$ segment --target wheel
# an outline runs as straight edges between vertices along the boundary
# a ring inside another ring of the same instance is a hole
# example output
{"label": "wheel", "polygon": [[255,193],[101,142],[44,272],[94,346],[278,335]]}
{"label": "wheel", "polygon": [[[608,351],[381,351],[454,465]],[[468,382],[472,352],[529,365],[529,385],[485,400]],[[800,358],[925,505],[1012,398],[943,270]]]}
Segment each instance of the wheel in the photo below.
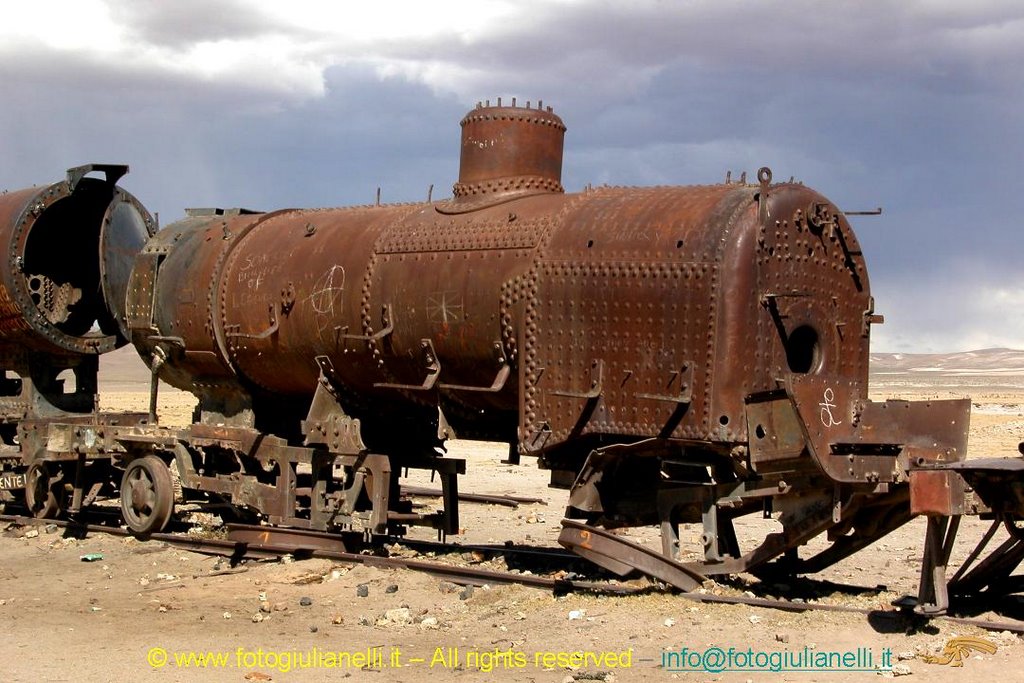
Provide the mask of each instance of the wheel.
{"label": "wheel", "polygon": [[1015,539],[1019,541],[1024,541],[1024,520],[1017,516],[1011,513],[1004,513],[1002,514],[1004,526],[1010,535]]}
{"label": "wheel", "polygon": [[167,465],[157,455],[148,455],[129,462],[123,474],[121,488],[121,509],[124,520],[129,529],[139,535],[145,535],[164,530],[173,512],[174,502],[174,489],[170,471]]}
{"label": "wheel", "polygon": [[62,511],[61,503],[63,498],[59,489],[59,477],[54,477],[51,473],[51,468],[47,463],[38,461],[30,465],[26,473],[25,492],[26,504],[34,517],[42,519],[49,519],[56,518]]}

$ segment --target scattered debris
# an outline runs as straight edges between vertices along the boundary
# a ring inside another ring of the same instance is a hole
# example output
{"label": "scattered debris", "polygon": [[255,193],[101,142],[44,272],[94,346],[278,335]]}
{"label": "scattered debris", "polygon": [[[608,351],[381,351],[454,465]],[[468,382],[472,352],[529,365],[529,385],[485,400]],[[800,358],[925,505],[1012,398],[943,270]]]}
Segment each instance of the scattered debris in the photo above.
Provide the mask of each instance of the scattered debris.
{"label": "scattered debris", "polygon": [[403,607],[386,610],[383,616],[377,619],[376,625],[381,626],[385,626],[395,624],[403,625],[412,623],[413,619],[409,608]]}
{"label": "scattered debris", "polygon": [[80,560],[84,562],[93,562],[105,559],[102,553],[89,553],[80,556]]}
{"label": "scattered debris", "polygon": [[[248,571],[247,567],[241,567],[221,569],[219,564],[214,566],[214,569],[203,576],[212,577],[233,574],[243,573]],[[193,578],[197,578],[201,575],[193,575]]]}

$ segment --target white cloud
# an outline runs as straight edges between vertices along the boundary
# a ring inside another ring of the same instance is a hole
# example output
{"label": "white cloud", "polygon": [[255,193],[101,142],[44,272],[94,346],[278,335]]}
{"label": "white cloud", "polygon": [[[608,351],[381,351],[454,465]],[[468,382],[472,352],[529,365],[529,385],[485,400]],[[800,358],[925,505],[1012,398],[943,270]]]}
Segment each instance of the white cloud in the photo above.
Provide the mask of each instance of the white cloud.
{"label": "white cloud", "polygon": [[872,283],[877,312],[885,315],[885,323],[872,330],[872,349],[876,351],[936,353],[989,348],[1005,348],[1024,349],[1024,277],[1006,273],[999,282],[992,281],[999,273],[963,269],[944,276],[940,273],[915,277],[883,278]]}
{"label": "white cloud", "polygon": [[78,0],[74,2],[62,2],[58,0],[38,0],[30,3],[4,3],[0,11],[0,42],[4,52],[12,53],[25,48],[43,48],[69,54],[82,53],[115,53],[124,48],[125,28],[112,19],[108,3],[103,0]]}
{"label": "white cloud", "polygon": [[410,0],[381,0],[371,3],[336,2],[332,0],[293,0],[287,3],[273,2],[261,3],[268,17],[281,26],[290,26],[321,35],[325,43],[331,43],[336,46],[367,47],[375,51],[374,45],[387,45],[413,38],[436,36],[452,36],[470,43],[478,39],[497,24],[515,20],[538,4],[537,2],[500,0],[447,0],[442,4]]}
{"label": "white cloud", "polygon": [[42,50],[64,55],[66,68],[83,59],[97,61],[112,72],[150,72],[153,78],[186,76],[202,83],[228,84],[286,97],[322,97],[325,70],[337,65],[360,64],[375,67],[382,78],[399,74],[440,92],[454,92],[467,102],[498,88],[584,88],[598,96],[639,92],[670,65],[814,74],[826,71],[854,78],[887,77],[912,67],[940,78],[959,70],[958,76],[983,82],[1021,81],[1018,66],[1024,56],[1024,11],[1012,3],[877,2],[868,11],[861,3],[797,1],[781,5],[724,0],[679,3],[643,0],[626,4],[604,1],[453,0],[441,4],[396,0],[348,4],[324,0],[245,2],[238,0],[180,0],[139,4],[131,0],[38,0],[0,5],[0,55],[18,55],[21,64]]}

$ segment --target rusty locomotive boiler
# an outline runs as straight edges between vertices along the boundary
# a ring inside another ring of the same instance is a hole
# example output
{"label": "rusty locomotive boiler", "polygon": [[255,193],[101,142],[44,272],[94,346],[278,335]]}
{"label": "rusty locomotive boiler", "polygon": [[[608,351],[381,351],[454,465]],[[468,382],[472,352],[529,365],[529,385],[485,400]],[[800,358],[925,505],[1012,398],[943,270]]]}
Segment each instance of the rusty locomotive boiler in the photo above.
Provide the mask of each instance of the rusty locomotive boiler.
{"label": "rusty locomotive boiler", "polygon": [[[174,508],[169,463],[186,491],[257,511],[272,523],[324,530],[353,528],[392,534],[413,523],[457,532],[457,477],[466,464],[445,454],[444,441],[455,436],[509,442],[511,459],[532,455],[569,494],[568,517],[608,527],[659,523],[668,561],[681,557],[678,524],[702,524],[700,561],[684,566],[694,577],[761,569],[778,557],[791,571],[813,571],[856,551],[912,518],[910,471],[964,460],[969,401],[871,402],[867,395],[869,339],[875,316],[863,254],[844,214],[820,194],[798,183],[773,184],[768,168],[757,172],[757,181],[689,187],[597,188],[566,195],[560,182],[564,123],[549,109],[514,106],[479,106],[462,120],[461,170],[451,200],[402,205],[270,212],[199,210],[152,236],[135,260],[123,307],[125,331],[156,377],[199,397],[195,423],[186,429],[112,428],[97,441],[126,465],[121,503],[129,526],[142,533],[163,527]],[[429,514],[414,512],[397,485],[402,468],[424,468],[441,475],[444,509]],[[578,523],[567,521],[560,541],[614,571],[635,569]],[[776,518],[779,529],[749,549],[738,544],[732,521],[751,512]],[[798,559],[796,548],[825,531],[834,543],[813,558]]]}
{"label": "rusty locomotive boiler", "polygon": [[[72,452],[47,453],[46,442],[49,421],[93,423],[97,392],[98,356],[128,342],[116,320],[123,319],[123,304],[134,257],[155,230],[152,218],[135,198],[116,184],[129,169],[125,166],[91,164],[69,169],[65,179],[47,186],[6,192],[0,198],[0,365],[6,375],[0,380],[0,458],[3,468],[0,484],[3,494],[24,488],[29,508],[42,516],[52,516],[69,503],[77,508],[83,504],[81,496],[70,502],[59,492],[68,481],[87,482],[86,490],[108,481],[106,458],[95,464]],[[139,417],[128,413],[115,419],[123,424]],[[89,176],[101,172],[102,178]]]}

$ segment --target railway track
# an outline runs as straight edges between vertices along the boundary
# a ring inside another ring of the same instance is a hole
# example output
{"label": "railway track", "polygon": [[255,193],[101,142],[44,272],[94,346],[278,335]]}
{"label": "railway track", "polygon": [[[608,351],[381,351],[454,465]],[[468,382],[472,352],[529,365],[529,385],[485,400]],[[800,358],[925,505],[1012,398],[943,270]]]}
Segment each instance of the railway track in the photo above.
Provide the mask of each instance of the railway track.
{"label": "railway track", "polygon": [[[250,560],[276,559],[288,555],[301,558],[316,557],[380,568],[418,571],[461,585],[513,584],[550,591],[554,593],[583,592],[611,595],[638,595],[655,591],[674,592],[680,599],[708,604],[738,605],[791,612],[832,612],[858,614],[868,617],[907,618],[919,623],[933,619],[990,630],[1024,634],[1024,621],[997,621],[948,615],[924,616],[912,612],[905,601],[897,601],[891,611],[845,605],[734,595],[719,595],[699,590],[679,591],[673,584],[675,576],[645,560],[644,573],[653,577],[662,574],[656,583],[640,585],[609,580],[585,580],[496,570],[424,559],[376,554],[381,546],[356,543],[358,550],[339,535],[284,528],[241,524],[227,524],[228,538],[203,538],[180,533],[154,533],[144,539],[199,553],[227,557],[234,563]],[[482,553],[485,557],[501,555],[508,560],[515,557],[559,563],[563,569],[569,561],[580,561],[578,556],[558,549],[503,545],[470,545],[394,539],[395,543],[419,553],[446,554]],[[131,532],[118,526],[63,520],[43,520],[20,515],[1,514],[0,522],[27,526],[58,525],[73,534],[101,533],[121,537],[134,536]],[[577,523],[566,524],[576,540],[598,538],[598,556],[613,550],[616,537],[603,533],[590,536],[586,533],[595,531]],[[631,558],[636,552],[635,545],[622,541]]]}

